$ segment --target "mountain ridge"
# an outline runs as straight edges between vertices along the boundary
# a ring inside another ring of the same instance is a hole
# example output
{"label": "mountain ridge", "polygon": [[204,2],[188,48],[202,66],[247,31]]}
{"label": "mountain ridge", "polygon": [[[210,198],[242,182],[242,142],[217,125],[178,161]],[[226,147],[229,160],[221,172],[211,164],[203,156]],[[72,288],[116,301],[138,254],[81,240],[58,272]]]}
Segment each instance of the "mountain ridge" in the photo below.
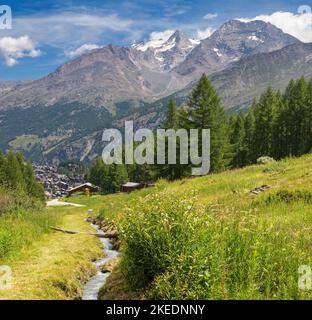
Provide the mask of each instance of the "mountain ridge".
{"label": "mountain ridge", "polygon": [[269,52],[300,41],[270,24],[259,21],[245,23],[235,20],[231,20],[224,24],[209,37],[196,45],[189,40],[181,31],[177,30],[152,46],[148,46],[149,42],[128,47],[122,47],[110,45],[92,51],[64,64],[48,75],[40,79],[15,87],[11,90],[0,93],[0,109],[8,109],[14,107],[28,108],[37,105],[50,106],[57,103],[79,103],[105,109],[114,115],[117,111],[116,104],[128,101],[131,106],[135,105],[139,108],[142,103],[155,101],[182,89],[193,81],[198,79],[203,72],[209,75],[224,69],[241,58],[260,52]]}
{"label": "mountain ridge", "polygon": [[[180,50],[190,44],[184,35],[175,30],[162,44],[166,49],[159,52],[165,52],[169,63],[176,53],[182,60],[178,66],[185,64],[194,53],[211,42],[210,48],[206,53],[209,59],[207,64],[201,69],[196,66],[196,71],[181,77],[176,67],[166,69],[155,56],[160,53],[147,48],[142,51],[132,47],[121,47],[110,45],[90,52],[57,68],[54,72],[41,79],[22,84],[0,96],[0,127],[1,149],[12,147],[20,151],[26,151],[28,157],[52,160],[63,159],[79,159],[86,162],[90,161],[101,152],[101,133],[104,128],[113,127],[121,128],[124,120],[130,119],[135,120],[135,126],[154,128],[160,125],[164,117],[165,106],[171,96],[178,100],[178,104],[183,104],[201,74],[209,70],[218,70],[208,75],[219,92],[226,110],[237,110],[246,108],[254,96],[258,96],[268,83],[274,80],[281,90],[291,77],[298,77],[302,75],[312,75],[311,64],[312,47],[284,33],[274,26],[259,22],[248,24],[237,22],[229,22],[218,30],[209,38],[197,45],[184,57]],[[261,37],[253,32],[258,25],[273,31],[267,39],[265,32],[260,28]],[[220,67],[218,54],[225,55],[224,64]],[[274,38],[282,49],[270,51],[277,46]],[[236,29],[241,25],[245,26],[241,33]],[[174,40],[175,45],[170,48],[166,45]],[[214,50],[217,43],[221,51]],[[238,35],[234,38],[230,36],[233,32]],[[235,55],[242,58],[232,60]],[[202,59],[204,65],[208,61]],[[215,59],[215,65],[210,63]],[[266,40],[268,45],[264,46]]]}
{"label": "mountain ridge", "polygon": [[224,24],[209,37],[205,39],[191,52],[183,63],[174,70],[179,74],[186,75],[198,75],[204,72],[211,74],[222,70],[230,64],[248,56],[258,53],[263,53],[278,50],[293,43],[300,43],[300,41],[294,37],[285,33],[280,29],[270,23],[266,23],[258,20],[250,22],[243,22],[236,20],[230,20]]}

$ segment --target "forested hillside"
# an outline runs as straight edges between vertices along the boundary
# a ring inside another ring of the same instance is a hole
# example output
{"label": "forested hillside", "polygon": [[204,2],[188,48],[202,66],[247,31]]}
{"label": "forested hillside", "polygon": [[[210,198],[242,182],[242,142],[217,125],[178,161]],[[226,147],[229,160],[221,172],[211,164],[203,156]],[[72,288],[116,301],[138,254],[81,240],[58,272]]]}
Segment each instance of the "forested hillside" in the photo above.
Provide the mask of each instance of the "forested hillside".
{"label": "forested hillside", "polygon": [[[194,89],[189,96],[185,107],[178,109],[176,101],[172,99],[168,102],[166,117],[164,123],[164,129],[198,129],[200,136],[203,129],[211,129],[211,172],[218,172],[230,169],[238,168],[257,163],[258,158],[265,157],[270,157],[276,160],[291,156],[300,156],[312,151],[312,142],[310,138],[312,134],[312,79],[301,78],[297,80],[291,80],[284,92],[276,91],[269,86],[259,99],[254,100],[247,113],[242,113],[230,115],[226,114],[217,91],[207,76],[203,75]],[[119,191],[121,184],[128,179],[140,182],[150,182],[162,178],[173,180],[191,176],[191,165],[180,165],[180,158],[179,139],[177,149],[177,165],[112,165],[106,166],[100,158],[94,160],[86,179],[99,186],[107,193]]]}

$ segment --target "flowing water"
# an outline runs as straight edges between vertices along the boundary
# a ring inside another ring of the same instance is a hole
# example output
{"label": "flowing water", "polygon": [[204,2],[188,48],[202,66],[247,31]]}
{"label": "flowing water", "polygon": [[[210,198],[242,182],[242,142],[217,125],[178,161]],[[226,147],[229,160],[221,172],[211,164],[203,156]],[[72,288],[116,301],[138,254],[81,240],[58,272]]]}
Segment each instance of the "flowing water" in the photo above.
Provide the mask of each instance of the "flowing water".
{"label": "flowing water", "polygon": [[[107,279],[110,274],[110,272],[103,273],[101,270],[101,267],[110,261],[118,256],[118,251],[114,250],[110,239],[106,238],[100,238],[103,248],[105,255],[105,257],[98,260],[94,263],[98,270],[96,275],[89,280],[85,286],[82,298],[82,300],[98,300],[98,295],[101,288],[105,283]],[[92,227],[96,229],[98,234],[106,234],[96,225],[92,224]]]}

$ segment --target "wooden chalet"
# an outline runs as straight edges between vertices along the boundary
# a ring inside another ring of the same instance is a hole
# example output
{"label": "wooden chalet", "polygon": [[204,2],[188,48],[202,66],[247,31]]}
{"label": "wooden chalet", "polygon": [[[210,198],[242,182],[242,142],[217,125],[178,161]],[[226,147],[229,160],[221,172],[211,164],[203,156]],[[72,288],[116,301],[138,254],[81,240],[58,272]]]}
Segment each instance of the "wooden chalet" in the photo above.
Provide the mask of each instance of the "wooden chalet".
{"label": "wooden chalet", "polygon": [[85,183],[83,184],[73,188],[68,191],[68,195],[71,196],[76,193],[83,193],[87,195],[91,195],[91,194],[99,191],[99,187],[95,186],[90,183]]}

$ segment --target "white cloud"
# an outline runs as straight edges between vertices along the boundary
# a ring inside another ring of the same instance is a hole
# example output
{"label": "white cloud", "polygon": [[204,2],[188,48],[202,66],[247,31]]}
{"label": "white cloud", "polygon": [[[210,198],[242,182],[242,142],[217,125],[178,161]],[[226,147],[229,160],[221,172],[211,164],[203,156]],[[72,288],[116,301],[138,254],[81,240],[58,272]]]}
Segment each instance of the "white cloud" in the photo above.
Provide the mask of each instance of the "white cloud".
{"label": "white cloud", "polygon": [[197,31],[197,35],[196,38],[200,40],[206,39],[207,38],[211,36],[215,30],[216,29],[214,29],[210,27],[208,27],[208,28],[200,30]]}
{"label": "white cloud", "polygon": [[22,36],[18,38],[10,37],[6,37],[0,38],[0,55],[4,57],[7,66],[13,66],[17,64],[19,59],[26,57],[30,57],[34,58],[41,55],[41,51],[38,49],[36,49],[34,42],[27,36]]}
{"label": "white cloud", "polygon": [[152,32],[149,36],[149,40],[147,41],[143,44],[137,44],[139,45],[134,44],[134,46],[138,49],[142,51],[146,51],[149,48],[157,48],[163,45],[171,36],[176,31],[169,29],[164,31],[158,32]]}
{"label": "white cloud", "polygon": [[217,18],[218,16],[218,14],[216,13],[209,13],[207,14],[202,18],[206,20],[211,20]]}
{"label": "white cloud", "polygon": [[312,42],[312,13],[296,14],[288,12],[276,12],[270,15],[260,15],[256,17],[252,18],[247,18],[239,19],[240,21],[247,22],[256,20],[260,20],[271,23],[281,29],[285,32],[295,37],[304,42]]}
{"label": "white cloud", "polygon": [[46,45],[66,50],[69,46],[76,47],[83,45],[85,43],[97,43],[101,41],[111,41],[115,33],[122,33],[130,37],[137,36],[136,30],[133,30],[133,20],[121,18],[117,15],[104,13],[100,11],[87,14],[76,12],[57,12],[47,15],[37,14],[15,17],[14,22],[14,28],[11,30],[3,30],[2,34],[5,36],[17,37],[23,34],[28,34],[33,39],[41,45]]}
{"label": "white cloud", "polygon": [[170,37],[175,31],[170,29],[160,32],[152,32],[149,37],[149,41],[167,41]]}
{"label": "white cloud", "polygon": [[103,46],[101,46],[94,44],[85,44],[76,49],[71,51],[65,51],[65,53],[68,57],[72,58],[80,56],[92,50],[101,48]]}

